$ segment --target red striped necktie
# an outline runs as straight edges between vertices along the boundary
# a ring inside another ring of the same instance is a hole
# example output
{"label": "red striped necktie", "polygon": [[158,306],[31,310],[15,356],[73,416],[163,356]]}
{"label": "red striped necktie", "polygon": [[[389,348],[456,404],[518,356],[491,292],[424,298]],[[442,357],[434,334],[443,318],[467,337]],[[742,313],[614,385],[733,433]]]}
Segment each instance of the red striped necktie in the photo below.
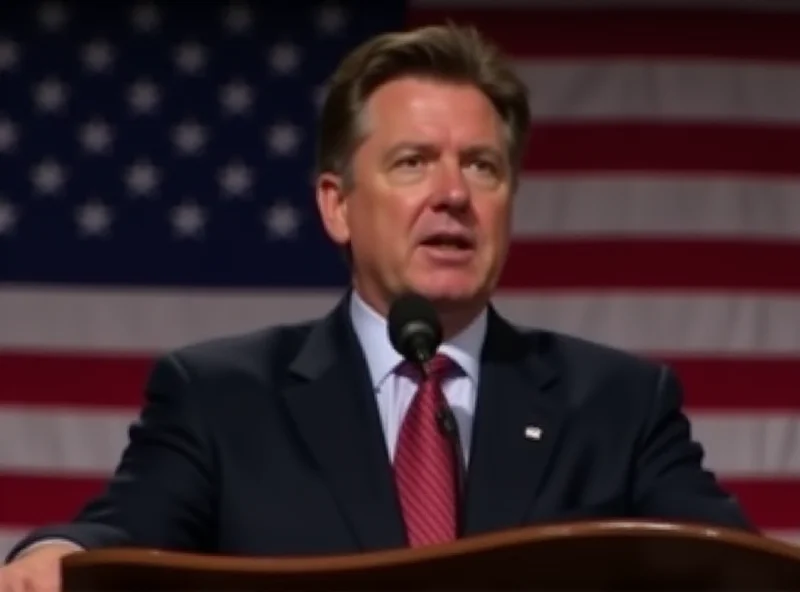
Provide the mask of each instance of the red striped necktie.
{"label": "red striped necktie", "polygon": [[455,368],[453,362],[445,356],[437,355],[428,365],[427,376],[423,378],[402,424],[397,444],[394,464],[395,478],[410,547],[444,543],[454,540],[457,535],[457,512],[456,467],[453,448],[447,437],[439,427],[438,414],[447,403],[441,387],[442,380]]}

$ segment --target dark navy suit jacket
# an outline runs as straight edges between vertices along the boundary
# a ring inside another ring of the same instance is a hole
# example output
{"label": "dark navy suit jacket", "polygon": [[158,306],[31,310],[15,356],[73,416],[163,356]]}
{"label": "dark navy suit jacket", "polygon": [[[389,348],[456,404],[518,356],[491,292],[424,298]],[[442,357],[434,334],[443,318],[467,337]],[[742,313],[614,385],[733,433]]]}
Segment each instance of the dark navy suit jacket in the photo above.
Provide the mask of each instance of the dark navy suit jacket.
{"label": "dark navy suit jacket", "polygon": [[[65,537],[87,548],[128,545],[186,551],[249,555],[322,554],[376,550],[402,546],[406,543],[388,455],[365,361],[349,321],[347,298],[325,318],[304,324],[277,327],[182,348],[158,360],[146,387],[146,403],[130,434],[130,442],[108,487],[68,524],[43,527],[19,543],[11,553],[42,538]],[[704,467],[701,447],[692,441],[678,381],[668,368],[607,347],[552,332],[515,328],[491,309],[483,354],[463,512],[465,536],[531,524],[590,518],[643,517],[752,529],[739,507]],[[526,426],[540,427],[539,440],[523,436]]]}

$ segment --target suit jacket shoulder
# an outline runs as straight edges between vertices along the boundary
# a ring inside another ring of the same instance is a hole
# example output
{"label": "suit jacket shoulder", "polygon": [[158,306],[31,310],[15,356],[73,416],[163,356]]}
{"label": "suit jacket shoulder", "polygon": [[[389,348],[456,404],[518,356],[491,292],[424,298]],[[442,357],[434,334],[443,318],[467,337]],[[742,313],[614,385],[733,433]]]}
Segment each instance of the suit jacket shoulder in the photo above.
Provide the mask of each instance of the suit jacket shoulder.
{"label": "suit jacket shoulder", "polygon": [[318,320],[311,320],[307,322],[266,327],[257,330],[224,336],[182,346],[171,351],[158,361],[157,365],[168,360],[180,367],[188,380],[202,383],[206,381],[231,381],[254,380],[261,382],[279,380],[301,348],[311,332],[322,321]]}
{"label": "suit jacket shoulder", "polygon": [[[529,354],[538,359],[538,363],[556,374],[564,387],[558,391],[568,396],[572,406],[578,406],[592,402],[592,398],[601,397],[607,402],[609,398],[618,399],[622,403],[643,403],[655,396],[660,390],[661,383],[669,377],[674,378],[672,370],[662,361],[617,347],[557,331],[538,328],[516,326],[516,331]],[[633,409],[627,406],[629,412]]]}

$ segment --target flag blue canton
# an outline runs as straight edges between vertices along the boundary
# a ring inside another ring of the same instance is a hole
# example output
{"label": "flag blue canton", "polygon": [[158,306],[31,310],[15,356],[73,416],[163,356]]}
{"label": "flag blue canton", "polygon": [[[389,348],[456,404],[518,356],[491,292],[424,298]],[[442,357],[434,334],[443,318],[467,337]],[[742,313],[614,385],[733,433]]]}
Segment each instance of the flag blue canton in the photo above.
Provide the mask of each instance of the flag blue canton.
{"label": "flag blue canton", "polygon": [[343,285],[347,276],[339,254],[322,231],[314,204],[312,178],[315,126],[324,82],[346,51],[376,33],[403,27],[404,7],[400,2],[297,3],[291,8],[262,2],[112,3],[77,2],[5,3],[0,15],[0,279],[15,282],[112,285],[315,287]]}

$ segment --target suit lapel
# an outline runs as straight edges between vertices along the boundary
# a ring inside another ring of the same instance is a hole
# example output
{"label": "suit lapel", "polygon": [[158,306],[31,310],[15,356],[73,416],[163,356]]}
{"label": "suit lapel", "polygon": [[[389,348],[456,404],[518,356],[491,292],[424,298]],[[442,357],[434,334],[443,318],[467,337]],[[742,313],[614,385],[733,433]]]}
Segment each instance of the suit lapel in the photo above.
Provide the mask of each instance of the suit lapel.
{"label": "suit lapel", "polygon": [[520,525],[536,494],[551,456],[565,417],[564,405],[556,395],[557,374],[554,363],[543,356],[543,349],[530,337],[524,336],[490,309],[489,327],[483,351],[465,508],[465,535]]}
{"label": "suit lapel", "polygon": [[348,298],[344,298],[337,308],[312,331],[290,367],[297,381],[285,391],[285,402],[301,436],[331,487],[362,548],[366,550],[396,547],[405,545],[405,532],[395,492],[392,472],[365,359],[349,321]]}

